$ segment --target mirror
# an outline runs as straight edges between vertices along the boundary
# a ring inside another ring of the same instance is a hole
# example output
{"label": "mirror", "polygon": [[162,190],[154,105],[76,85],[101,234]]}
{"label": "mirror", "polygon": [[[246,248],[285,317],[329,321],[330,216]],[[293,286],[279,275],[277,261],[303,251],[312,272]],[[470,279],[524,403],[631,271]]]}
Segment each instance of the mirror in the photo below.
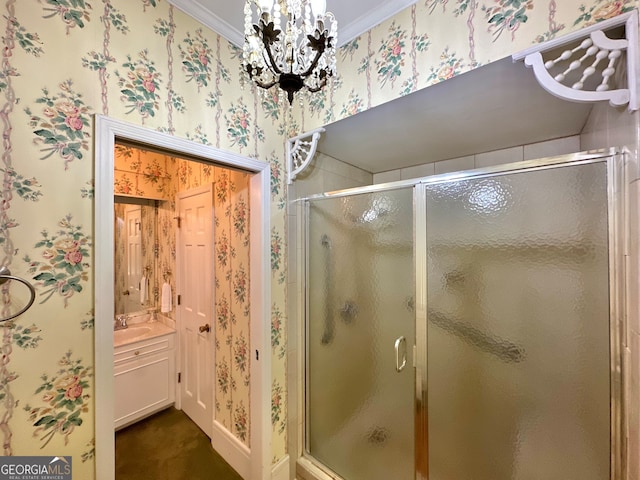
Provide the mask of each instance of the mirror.
{"label": "mirror", "polygon": [[157,239],[158,201],[138,198],[116,196],[114,208],[115,232],[114,244],[115,314],[130,314],[156,307],[157,297],[157,275],[156,252],[158,243]]}
{"label": "mirror", "polygon": [[[172,183],[177,167],[177,159],[165,153],[116,141],[114,152],[114,250],[114,311],[116,315],[125,314],[132,316],[150,313],[151,308],[158,313],[160,305],[160,292],[164,282],[172,283],[171,272],[175,270],[175,235],[176,231],[175,212],[175,187]],[[174,319],[174,311],[163,312],[166,318]]]}

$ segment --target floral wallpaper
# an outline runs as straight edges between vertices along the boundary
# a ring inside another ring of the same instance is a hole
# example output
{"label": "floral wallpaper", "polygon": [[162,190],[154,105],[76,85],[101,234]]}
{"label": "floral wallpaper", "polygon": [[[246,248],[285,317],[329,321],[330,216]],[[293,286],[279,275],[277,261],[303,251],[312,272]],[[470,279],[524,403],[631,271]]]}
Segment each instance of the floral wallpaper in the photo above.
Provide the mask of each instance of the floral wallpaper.
{"label": "floral wallpaper", "polygon": [[337,78],[333,79],[334,88],[315,94],[308,94],[295,113],[295,119],[306,131],[357,113],[448,79],[454,76],[503,58],[538,43],[553,39],[598,22],[634,10],[639,3],[635,0],[590,0],[568,1],[546,0],[418,0],[415,4],[343,46],[337,56]]}
{"label": "floral wallpaper", "polygon": [[[244,82],[240,66],[241,50],[163,0],[4,0],[0,25],[4,44],[0,74],[0,114],[2,134],[0,173],[3,178],[3,200],[0,204],[0,260],[14,274],[30,280],[37,289],[37,299],[29,311],[12,322],[1,323],[0,400],[0,434],[3,455],[73,455],[75,478],[95,479],[94,448],[95,389],[93,336],[95,292],[93,285],[93,244],[104,239],[93,239],[93,114],[101,114],[268,162],[271,166],[272,324],[272,461],[285,457],[288,442],[286,373],[287,325],[287,309],[287,195],[285,183],[285,138],[376,106],[544,41],[638,7],[636,0],[421,0],[343,47],[339,53],[338,76],[329,88],[289,107],[273,90],[262,96]],[[220,343],[226,364],[218,373],[228,375],[227,396],[219,406],[220,419],[240,438],[250,436],[244,350],[250,339],[240,323],[232,332],[232,340]],[[134,191],[152,189],[163,199],[164,179],[154,171],[129,165],[118,174],[119,187]],[[232,258],[228,292],[230,329],[232,314],[238,322],[246,305],[241,293],[248,272],[239,259]],[[215,213],[231,244],[243,251],[236,222],[242,208]],[[190,184],[194,178],[212,178],[203,170],[176,160],[175,181]],[[171,239],[171,199],[159,205],[158,228]],[[160,268],[170,272],[176,245],[170,244],[158,257]],[[2,310],[9,310],[12,298],[25,295],[6,285],[2,287]],[[235,192],[240,203],[242,178],[229,179],[239,188]]]}
{"label": "floral wallpaper", "polygon": [[[280,131],[287,131],[287,121],[277,100],[270,106],[269,119],[265,120],[264,108],[250,87],[242,85],[237,48],[162,0],[104,0],[98,3],[81,0],[8,0],[2,3],[3,64],[0,73],[0,97],[3,137],[0,172],[4,179],[0,226],[2,260],[14,274],[31,281],[37,291],[36,303],[22,317],[2,325],[0,376],[0,434],[4,455],[73,455],[75,478],[95,479],[94,448],[95,389],[93,336],[95,292],[93,288],[93,181],[93,114],[102,114],[209,145],[273,162],[275,178],[282,178],[284,145]],[[219,420],[247,445],[250,438],[248,371],[249,337],[246,288],[249,277],[246,242],[248,210],[247,179],[235,172],[227,175],[227,198],[217,217],[234,250],[219,286],[228,285],[229,316],[226,336],[219,343],[220,364],[226,366],[230,386],[219,405]],[[157,253],[159,280],[175,271],[174,198],[176,190],[214,181],[221,171],[174,159],[159,158],[141,163],[138,152],[119,151],[115,189],[120,194],[158,199],[158,236],[163,239]],[[280,237],[284,237],[284,184],[280,184],[273,224]],[[25,294],[14,286],[3,288],[4,311]],[[284,285],[274,279],[279,308],[284,312]],[[274,458],[284,456],[284,440],[275,441]]]}
{"label": "floral wallpaper", "polygon": [[72,354],[69,350],[58,362],[60,369],[51,376],[43,374],[41,378],[41,384],[34,393],[43,395],[38,406],[33,407],[27,404],[24,408],[29,414],[29,419],[36,428],[34,433],[43,448],[56,436],[61,436],[65,446],[69,441],[69,437],[76,427],[80,427],[86,419],[88,411],[88,403],[91,396],[87,391],[90,384],[89,380],[92,376],[92,368],[83,364],[80,359],[72,359]]}
{"label": "floral wallpaper", "polygon": [[249,381],[250,305],[248,295],[249,277],[249,233],[248,229],[249,213],[249,176],[245,173],[219,169],[215,169],[217,173],[214,192],[215,237],[216,241],[214,257],[216,268],[215,295],[216,371],[215,386],[215,419],[234,434],[249,447]]}
{"label": "floral wallpaper", "polygon": [[168,200],[170,195],[171,179],[168,169],[169,158],[158,153],[136,149],[117,144],[114,159],[114,193],[118,195],[131,196],[143,198]]}

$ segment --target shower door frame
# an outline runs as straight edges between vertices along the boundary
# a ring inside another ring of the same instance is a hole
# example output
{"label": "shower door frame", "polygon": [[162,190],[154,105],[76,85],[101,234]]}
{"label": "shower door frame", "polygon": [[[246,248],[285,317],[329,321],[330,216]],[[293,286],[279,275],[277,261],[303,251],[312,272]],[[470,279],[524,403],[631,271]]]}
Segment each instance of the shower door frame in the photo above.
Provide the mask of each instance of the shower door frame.
{"label": "shower door frame", "polygon": [[[302,324],[302,330],[300,338],[302,349],[299,367],[299,379],[301,387],[298,400],[298,408],[302,415],[303,419],[298,439],[298,450],[300,454],[296,466],[296,473],[303,480],[350,480],[344,478],[312,456],[308,450],[309,436],[306,426],[308,420],[309,402],[305,393],[308,387],[308,364],[309,360],[308,347],[309,341],[307,323],[310,314],[309,303],[309,256],[305,254],[309,248],[309,224],[308,220],[309,208],[309,200],[315,200],[342,197],[379,192],[408,189],[413,189],[412,196],[414,223],[413,229],[414,245],[414,277],[416,274],[416,228],[415,219],[416,197],[415,192],[416,180],[394,182],[319,194],[303,198],[297,200],[298,204],[297,216],[301,219],[298,223],[298,233],[297,244],[303,246],[300,250],[301,255],[299,264],[301,268],[297,277],[304,280],[301,285],[300,299]],[[408,366],[415,366],[415,347],[407,345],[407,359]],[[417,447],[420,443],[414,442],[414,457],[417,461]],[[426,418],[426,407],[424,413],[419,417]],[[415,375],[413,384],[417,385]],[[418,403],[414,401],[414,410]]]}
{"label": "shower door frame", "polygon": [[[423,242],[419,247],[424,253],[424,258],[415,260],[424,267],[424,277],[416,285],[416,299],[421,298],[421,305],[416,300],[416,312],[422,312],[424,316],[416,323],[417,369],[422,371],[416,374],[423,383],[422,400],[426,406],[427,391],[426,386],[427,298],[426,249],[427,245],[426,232],[426,186],[465,180],[583,165],[593,163],[607,163],[607,201],[609,280],[610,398],[610,480],[624,480],[626,447],[624,434],[625,410],[623,401],[624,383],[623,368],[624,334],[626,330],[626,311],[625,288],[627,280],[625,273],[625,260],[628,230],[627,212],[626,175],[627,164],[624,150],[611,148],[520,162],[481,169],[423,178],[416,185],[416,205],[424,206],[423,225],[418,225],[420,219],[416,218],[416,230],[423,233],[416,236],[416,243]],[[427,411],[425,407],[420,418],[424,431],[425,446],[427,441]],[[427,480],[429,476],[424,477],[416,476],[416,480]]]}
{"label": "shower door frame", "polygon": [[[607,167],[609,290],[610,372],[610,480],[622,480],[626,472],[626,447],[625,429],[627,423],[623,393],[625,389],[623,358],[626,334],[627,308],[626,287],[629,281],[624,259],[628,252],[629,199],[627,192],[627,150],[618,148],[602,149],[518,162],[477,169],[318,194],[298,199],[297,215],[298,219],[297,244],[300,245],[298,278],[302,280],[298,293],[301,331],[298,337],[302,348],[298,358],[298,410],[302,417],[297,434],[298,457],[295,471],[303,480],[345,480],[313,458],[308,451],[307,415],[308,403],[306,393],[308,361],[306,324],[309,317],[307,283],[309,271],[306,239],[308,235],[307,213],[309,201],[325,198],[334,198],[413,187],[414,213],[415,331],[416,344],[414,348],[415,390],[415,440],[415,480],[428,480],[427,337],[427,232],[426,200],[427,186],[470,179],[485,178],[508,174],[605,162]],[[419,449],[427,449],[426,464],[420,465]]]}

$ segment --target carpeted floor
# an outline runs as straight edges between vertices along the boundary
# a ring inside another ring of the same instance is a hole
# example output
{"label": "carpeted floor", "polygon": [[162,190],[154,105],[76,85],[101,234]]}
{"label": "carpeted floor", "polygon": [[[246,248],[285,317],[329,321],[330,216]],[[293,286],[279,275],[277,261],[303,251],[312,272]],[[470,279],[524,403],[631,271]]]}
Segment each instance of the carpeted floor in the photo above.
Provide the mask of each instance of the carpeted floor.
{"label": "carpeted floor", "polygon": [[210,439],[181,411],[172,407],[117,432],[115,436],[116,456],[116,480],[243,480],[212,448]]}

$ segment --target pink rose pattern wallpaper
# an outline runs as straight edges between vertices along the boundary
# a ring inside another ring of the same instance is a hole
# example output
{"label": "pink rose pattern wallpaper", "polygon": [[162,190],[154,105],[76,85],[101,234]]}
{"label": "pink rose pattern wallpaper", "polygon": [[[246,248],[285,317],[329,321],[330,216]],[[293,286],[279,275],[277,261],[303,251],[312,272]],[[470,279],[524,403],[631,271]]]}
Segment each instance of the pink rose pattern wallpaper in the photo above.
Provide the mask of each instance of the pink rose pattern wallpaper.
{"label": "pink rose pattern wallpaper", "polygon": [[88,401],[91,397],[87,390],[89,386],[89,379],[92,375],[92,369],[83,365],[81,360],[71,358],[71,352],[67,352],[58,362],[60,368],[51,379],[47,374],[43,374],[41,385],[37,388],[35,393],[41,395],[41,405],[33,407],[27,404],[24,408],[29,414],[29,419],[36,428],[34,434],[44,447],[57,435],[62,436],[65,446],[69,441],[69,437],[76,427],[80,427],[86,419],[89,410]]}
{"label": "pink rose pattern wallpaper", "polygon": [[637,0],[560,1],[556,0],[420,0],[413,5],[371,30],[344,45],[338,55],[338,74],[332,91],[305,96],[303,108],[296,110],[296,120],[308,130],[357,113],[502,58],[541,42],[547,41],[637,8]]}
{"label": "pink rose pattern wallpaper", "polygon": [[249,234],[248,225],[250,212],[248,207],[249,195],[249,176],[244,173],[215,168],[216,178],[214,185],[215,248],[214,259],[216,272],[215,285],[215,333],[215,370],[216,374],[215,391],[215,419],[248,446],[250,438],[249,395],[249,365],[250,319],[248,289],[250,276],[249,267]]}
{"label": "pink rose pattern wallpaper", "polygon": [[89,279],[88,272],[90,265],[86,260],[89,256],[89,247],[91,247],[91,238],[84,233],[81,227],[72,223],[72,217],[68,215],[58,223],[60,230],[50,234],[46,229],[41,232],[42,239],[33,246],[40,251],[40,260],[31,259],[27,254],[24,258],[29,265],[28,271],[34,281],[34,286],[40,291],[40,304],[46,303],[55,295],[62,297],[64,306],[68,305],[69,299],[76,293],[81,293]]}
{"label": "pink rose pattern wallpaper", "polygon": [[[2,4],[2,67],[0,71],[0,114],[3,137],[0,171],[4,179],[3,200],[0,205],[0,241],[3,262],[14,274],[30,280],[37,289],[37,299],[31,309],[15,321],[2,323],[0,378],[0,434],[4,455],[73,455],[75,476],[94,479],[94,410],[93,333],[95,292],[92,287],[93,267],[93,229],[93,115],[100,114],[263,160],[271,165],[272,325],[272,457],[275,463],[287,453],[286,302],[287,201],[284,139],[357,113],[527,48],[638,7],[638,0],[422,0],[345,45],[339,53],[338,76],[329,88],[290,107],[272,91],[260,96],[244,81],[239,64],[240,49],[162,0],[5,0]],[[228,394],[218,410],[238,438],[250,438],[249,404],[241,399],[246,395],[248,331],[234,330],[232,336],[221,337],[220,349],[226,353],[217,368],[217,389]],[[232,253],[243,251],[241,227],[244,205],[217,212],[217,220],[227,228],[218,240],[232,266],[225,299],[219,306],[217,329],[233,329],[247,308],[246,285],[250,273]],[[116,187],[136,194],[144,188],[166,189],[156,164],[124,171]],[[206,179],[216,174],[176,161],[175,181],[189,184],[195,176]],[[158,214],[159,230],[171,238],[171,200]],[[170,270],[176,247],[171,242],[159,258],[160,268]],[[3,311],[9,311],[11,300],[24,294],[3,286]],[[229,179],[228,195],[232,180],[241,193],[241,179]]]}
{"label": "pink rose pattern wallpaper", "polygon": [[84,103],[80,94],[74,92],[71,80],[67,80],[59,85],[59,92],[51,94],[47,88],[43,88],[41,97],[36,98],[35,103],[43,105],[37,110],[40,115],[31,112],[31,108],[25,108],[25,112],[30,116],[30,126],[36,129],[32,132],[37,136],[33,142],[41,146],[40,150],[43,154],[41,159],[46,159],[54,155],[61,157],[64,161],[65,168],[68,168],[68,163],[72,161],[82,159],[89,148],[89,139],[90,119],[88,109]]}

